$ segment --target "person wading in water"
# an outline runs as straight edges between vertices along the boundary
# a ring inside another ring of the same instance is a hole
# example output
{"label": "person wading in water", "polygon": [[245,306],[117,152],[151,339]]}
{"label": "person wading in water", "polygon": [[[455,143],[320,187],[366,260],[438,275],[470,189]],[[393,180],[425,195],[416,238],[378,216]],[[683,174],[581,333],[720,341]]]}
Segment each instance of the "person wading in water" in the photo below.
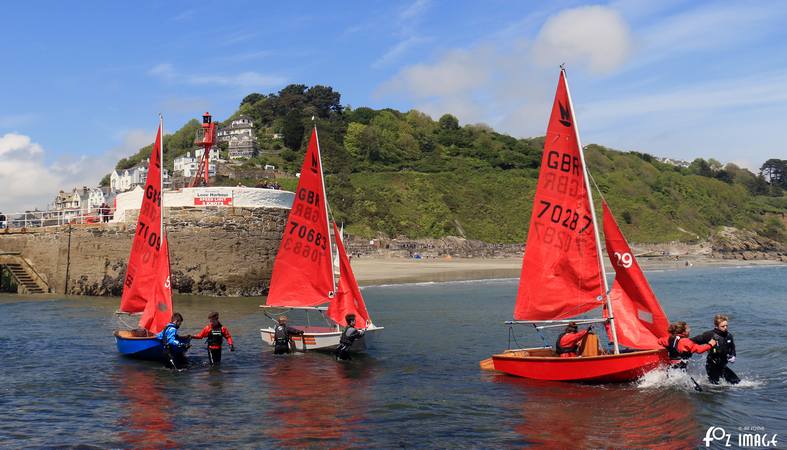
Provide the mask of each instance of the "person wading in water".
{"label": "person wading in water", "polygon": [[716,343],[713,339],[706,344],[698,344],[688,337],[690,332],[690,328],[683,320],[670,325],[668,329],[670,336],[658,339],[658,343],[667,349],[672,369],[673,368],[686,370],[691,355],[696,354],[704,353],[711,349]]}
{"label": "person wading in water", "polygon": [[168,364],[173,366],[174,369],[179,370],[184,368],[189,364],[185,355],[186,350],[190,347],[191,335],[178,336],[177,331],[180,327],[183,321],[183,317],[179,312],[174,312],[169,323],[165,327],[156,337],[161,340],[166,353],[169,358]]}
{"label": "person wading in water", "polygon": [[366,333],[362,330],[358,330],[355,326],[355,314],[349,314],[344,317],[347,325],[340,338],[340,342],[336,349],[335,354],[337,360],[347,360],[351,359],[350,354],[350,349],[355,341]]}
{"label": "person wading in water", "polygon": [[219,312],[211,312],[208,317],[210,323],[202,330],[192,338],[199,339],[207,338],[207,348],[211,367],[218,367],[221,363],[223,339],[226,339],[230,347],[230,351],[234,352],[235,349],[232,337],[228,329],[219,322]]}
{"label": "person wading in water", "polygon": [[719,314],[714,317],[714,322],[715,328],[692,338],[692,340],[698,343],[708,343],[714,339],[717,343],[709,352],[706,361],[706,369],[710,382],[717,385],[722,377],[730,384],[738,384],[741,380],[727,365],[735,362],[736,356],[736,352],[735,345],[732,334],[728,330],[728,316]]}
{"label": "person wading in water", "polygon": [[277,355],[292,353],[294,350],[294,344],[292,341],[291,336],[296,335],[303,335],[304,331],[293,328],[287,325],[288,318],[283,315],[278,318],[278,323],[274,330],[274,354]]}

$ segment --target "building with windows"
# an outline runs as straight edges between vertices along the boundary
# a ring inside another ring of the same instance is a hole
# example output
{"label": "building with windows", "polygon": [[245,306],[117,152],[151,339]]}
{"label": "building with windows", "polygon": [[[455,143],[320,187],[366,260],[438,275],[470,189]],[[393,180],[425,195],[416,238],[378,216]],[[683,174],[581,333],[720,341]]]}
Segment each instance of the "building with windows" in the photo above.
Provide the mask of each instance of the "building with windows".
{"label": "building with windows", "polygon": [[[149,163],[149,159],[131,168],[118,171],[114,170],[110,176],[110,187],[112,192],[125,192],[130,190],[137,186],[143,186],[146,182]],[[162,173],[163,180],[166,186],[169,179],[168,169],[164,169]]]}
{"label": "building with windows", "polygon": [[241,159],[255,157],[259,152],[259,148],[256,136],[254,132],[254,126],[253,121],[248,117],[242,115],[232,121],[229,125],[221,128],[217,133],[217,138],[219,142],[224,142],[228,143],[228,147],[229,159]]}
{"label": "building with windows", "polygon": [[[192,157],[192,152],[187,153],[174,159],[173,164],[173,174],[176,176],[181,176],[185,178],[189,178],[195,176],[200,162],[203,158],[204,152],[204,148],[199,148],[194,151]],[[221,161],[218,148],[213,148],[210,153],[209,157],[208,172],[209,177],[214,177],[216,174],[217,164]]]}

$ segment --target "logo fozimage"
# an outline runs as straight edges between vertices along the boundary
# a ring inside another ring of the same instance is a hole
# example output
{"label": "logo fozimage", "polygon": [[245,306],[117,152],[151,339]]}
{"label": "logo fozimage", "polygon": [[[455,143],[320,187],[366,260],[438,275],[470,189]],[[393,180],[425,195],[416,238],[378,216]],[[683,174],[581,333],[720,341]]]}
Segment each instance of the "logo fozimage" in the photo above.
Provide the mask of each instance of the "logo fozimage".
{"label": "logo fozimage", "polygon": [[[738,432],[736,438],[738,439],[732,439],[732,434],[726,432],[725,428],[712,426],[708,428],[703,439],[706,448],[710,446],[712,442],[719,441],[725,447],[731,447],[731,444],[739,447],[776,447],[778,444],[776,432],[771,435],[767,433],[748,432],[744,433]],[[738,427],[739,430],[754,431],[764,431],[764,427]]]}

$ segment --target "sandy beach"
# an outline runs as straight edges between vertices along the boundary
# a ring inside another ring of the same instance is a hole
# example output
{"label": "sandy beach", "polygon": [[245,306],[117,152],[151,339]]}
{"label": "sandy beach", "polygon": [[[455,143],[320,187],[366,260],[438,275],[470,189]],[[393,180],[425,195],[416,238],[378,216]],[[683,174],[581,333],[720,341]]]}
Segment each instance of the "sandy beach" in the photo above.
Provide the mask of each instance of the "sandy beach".
{"label": "sandy beach", "polygon": [[[423,282],[455,281],[500,278],[514,278],[519,277],[522,261],[521,257],[499,258],[408,259],[404,258],[378,258],[365,257],[352,259],[353,271],[360,285],[368,286],[373,285]],[[778,261],[764,260],[752,260],[720,259],[703,256],[683,256],[676,259],[672,257],[649,257],[637,259],[643,270],[689,270],[693,268],[768,265],[784,264]],[[607,263],[607,271],[612,273],[612,267]]]}

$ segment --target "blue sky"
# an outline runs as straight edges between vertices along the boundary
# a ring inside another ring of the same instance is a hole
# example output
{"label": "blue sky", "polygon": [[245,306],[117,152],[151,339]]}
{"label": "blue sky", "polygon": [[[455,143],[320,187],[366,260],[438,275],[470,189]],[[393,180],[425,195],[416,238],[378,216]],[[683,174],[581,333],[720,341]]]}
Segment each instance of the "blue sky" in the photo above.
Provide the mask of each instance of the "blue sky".
{"label": "blue sky", "polygon": [[96,184],[118,159],[151,142],[160,111],[170,132],[208,109],[219,121],[235,111],[241,99],[250,92],[273,93],[289,83],[327,84],[341,92],[344,105],[423,110],[435,118],[448,111],[464,123],[485,123],[518,137],[543,135],[561,61],[567,63],[570,84],[583,142],[689,160],[710,157],[755,169],[770,157],[787,158],[787,26],[787,2],[626,1],[590,3],[575,1],[533,2],[492,0],[483,2],[437,0],[317,2],[274,2],[236,1],[216,3],[141,0],[133,2],[14,2],[4,5],[4,63],[0,75],[0,185],[5,187],[0,209],[6,211],[47,205],[59,189]]}

